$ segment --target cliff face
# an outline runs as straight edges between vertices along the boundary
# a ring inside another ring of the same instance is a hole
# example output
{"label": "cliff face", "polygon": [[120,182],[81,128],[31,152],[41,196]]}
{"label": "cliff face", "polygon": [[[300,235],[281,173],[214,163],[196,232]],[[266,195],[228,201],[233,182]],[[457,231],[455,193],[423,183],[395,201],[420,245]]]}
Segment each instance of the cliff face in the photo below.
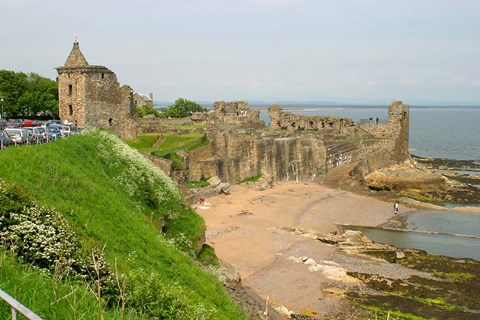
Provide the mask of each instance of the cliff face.
{"label": "cliff face", "polygon": [[[216,175],[224,181],[233,182],[260,174],[271,176],[274,181],[302,181],[312,179],[318,174],[323,174],[334,168],[357,162],[356,173],[363,177],[367,174],[379,168],[402,162],[408,158],[408,106],[400,102],[393,102],[389,107],[389,118],[386,124],[369,124],[358,126],[346,120],[339,120],[331,126],[317,126],[313,132],[300,134],[285,130],[276,130],[246,134],[239,134],[236,129],[223,130],[213,129],[208,132],[208,136],[211,141],[211,145],[189,153],[189,180],[198,180]],[[283,114],[280,107],[276,106],[270,109],[274,119],[294,119],[290,113]],[[306,123],[312,119],[301,119]],[[278,121],[273,121],[274,125],[279,125]]]}
{"label": "cliff face", "polygon": [[211,145],[191,153],[189,159],[189,179],[196,180],[215,175],[219,176],[222,180],[232,182],[259,174],[270,175],[277,181],[300,181],[313,178],[315,174],[325,171],[326,148],[323,141],[313,136],[296,137],[292,136],[271,136],[239,135],[234,132],[229,132],[225,134],[210,133]]}

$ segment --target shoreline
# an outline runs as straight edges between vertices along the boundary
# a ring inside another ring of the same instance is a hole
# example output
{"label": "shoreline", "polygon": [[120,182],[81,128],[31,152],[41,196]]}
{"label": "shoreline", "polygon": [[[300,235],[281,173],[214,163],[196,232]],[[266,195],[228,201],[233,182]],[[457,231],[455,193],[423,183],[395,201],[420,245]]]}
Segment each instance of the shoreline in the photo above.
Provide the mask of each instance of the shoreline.
{"label": "shoreline", "polygon": [[[394,218],[392,207],[393,203],[380,200],[374,197],[337,189],[312,182],[304,183],[286,182],[274,185],[271,189],[259,191],[252,185],[236,185],[231,187],[231,195],[219,195],[208,198],[209,210],[196,210],[205,220],[207,228],[206,243],[214,248],[218,258],[236,268],[244,286],[249,287],[264,300],[269,299],[274,307],[282,307],[299,312],[306,310],[315,311],[316,316],[327,316],[338,312],[348,314],[351,310],[351,305],[337,293],[336,289],[356,283],[355,279],[347,276],[344,270],[340,276],[325,272],[312,272],[302,264],[294,263],[299,259],[309,259],[318,263],[337,264],[346,259],[345,255],[335,246],[319,242],[310,236],[308,230],[315,234],[335,234],[338,230],[336,224],[360,224],[373,227],[381,225]],[[399,216],[417,209],[401,205]],[[306,230],[303,234],[291,230]]]}

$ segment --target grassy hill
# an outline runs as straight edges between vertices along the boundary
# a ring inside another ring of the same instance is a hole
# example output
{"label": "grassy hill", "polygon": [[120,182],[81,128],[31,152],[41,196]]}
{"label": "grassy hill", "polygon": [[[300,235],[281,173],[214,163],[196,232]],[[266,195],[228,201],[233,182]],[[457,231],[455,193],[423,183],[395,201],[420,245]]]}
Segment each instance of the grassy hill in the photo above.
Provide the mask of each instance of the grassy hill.
{"label": "grassy hill", "polygon": [[[203,271],[194,253],[205,229],[203,220],[185,204],[174,182],[135,151],[107,132],[92,132],[47,144],[6,149],[0,152],[0,186],[4,190],[0,195],[0,207],[7,208],[9,204],[13,209],[0,211],[0,230],[5,230],[5,221],[12,221],[11,210],[25,210],[14,204],[22,203],[24,207],[47,206],[36,221],[47,221],[59,211],[58,225],[71,231],[78,244],[78,250],[73,250],[72,257],[91,266],[71,268],[70,276],[57,281],[58,271],[54,261],[49,265],[41,265],[41,271],[34,267],[38,259],[36,255],[21,254],[29,251],[4,243],[0,263],[22,274],[30,275],[42,290],[31,290],[32,285],[22,281],[14,282],[3,266],[0,272],[0,287],[11,294],[18,293],[25,298],[19,300],[45,319],[97,319],[101,318],[178,319],[245,319],[243,312],[228,298],[218,277]],[[66,288],[68,296],[58,301],[59,293],[53,289],[57,284]],[[24,231],[22,241],[37,241],[26,236],[28,232]],[[6,252],[6,248],[17,253],[21,260]],[[56,309],[60,303],[65,303],[71,308]],[[102,281],[99,269],[107,274]],[[55,261],[65,261],[60,253]],[[82,277],[88,281],[78,281]]]}

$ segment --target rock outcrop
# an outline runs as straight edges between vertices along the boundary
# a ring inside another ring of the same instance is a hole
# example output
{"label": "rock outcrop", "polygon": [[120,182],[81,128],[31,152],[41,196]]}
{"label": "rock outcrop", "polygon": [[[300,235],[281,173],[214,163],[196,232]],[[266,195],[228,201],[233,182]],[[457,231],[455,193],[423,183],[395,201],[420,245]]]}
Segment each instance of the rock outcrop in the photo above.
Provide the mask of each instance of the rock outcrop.
{"label": "rock outcrop", "polygon": [[380,169],[369,174],[364,177],[364,180],[367,186],[373,189],[394,190],[398,191],[415,188],[419,189],[436,189],[445,186],[445,179],[440,175],[434,173],[427,169],[422,169],[415,166],[411,161],[408,161],[403,163]]}

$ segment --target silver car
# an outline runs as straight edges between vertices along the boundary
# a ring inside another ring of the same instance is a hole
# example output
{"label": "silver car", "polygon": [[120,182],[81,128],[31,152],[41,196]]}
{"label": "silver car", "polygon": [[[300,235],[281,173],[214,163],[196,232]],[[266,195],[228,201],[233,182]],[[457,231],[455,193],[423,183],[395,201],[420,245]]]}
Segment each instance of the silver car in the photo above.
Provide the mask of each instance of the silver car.
{"label": "silver car", "polygon": [[27,127],[29,128],[25,128],[31,133],[32,139],[32,143],[41,143],[45,142],[46,139],[47,141],[47,135],[45,131],[45,128],[41,127]]}
{"label": "silver car", "polygon": [[7,128],[4,130],[11,138],[12,136],[12,140],[16,145],[21,144],[27,144],[31,142],[30,134],[29,133],[27,129],[23,128]]}

